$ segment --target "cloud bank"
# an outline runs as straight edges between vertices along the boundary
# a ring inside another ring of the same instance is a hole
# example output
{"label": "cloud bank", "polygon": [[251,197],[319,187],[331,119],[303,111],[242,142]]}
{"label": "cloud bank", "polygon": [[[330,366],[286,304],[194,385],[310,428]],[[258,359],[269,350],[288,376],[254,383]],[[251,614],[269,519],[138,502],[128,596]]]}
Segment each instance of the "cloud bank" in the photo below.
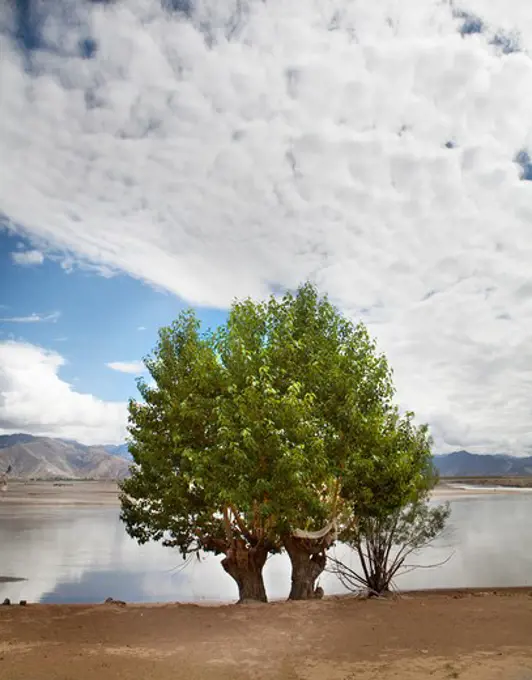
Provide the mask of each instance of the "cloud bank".
{"label": "cloud bank", "polygon": [[103,401],[91,395],[77,392],[57,374],[65,362],[63,356],[28,343],[9,341],[0,343],[0,434],[6,434],[24,431],[36,435],[75,439],[84,444],[121,443],[126,435],[127,408],[125,403]]}
{"label": "cloud bank", "polygon": [[14,230],[31,238],[39,249],[106,270],[123,271],[199,305],[226,306],[234,296],[260,296],[313,278],[347,313],[366,321],[394,367],[400,402],[431,424],[439,451],[457,448],[524,453],[532,447],[531,303],[532,211],[532,5],[526,0],[470,0],[465,4],[428,0],[367,2],[360,0],[203,0],[167,3],[146,0],[94,3],[59,0],[46,6],[21,35],[20,19],[5,3],[0,10],[0,79],[9,95],[0,101],[0,210]]}

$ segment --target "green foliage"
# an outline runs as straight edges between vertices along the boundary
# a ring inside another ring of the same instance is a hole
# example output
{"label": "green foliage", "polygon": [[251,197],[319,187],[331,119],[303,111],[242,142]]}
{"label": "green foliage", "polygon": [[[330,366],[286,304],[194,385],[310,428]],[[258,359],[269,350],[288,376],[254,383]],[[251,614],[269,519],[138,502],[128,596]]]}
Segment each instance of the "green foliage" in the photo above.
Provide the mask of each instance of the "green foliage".
{"label": "green foliage", "polygon": [[[325,452],[315,411],[315,400],[312,394],[302,388],[297,376],[289,375],[286,380],[279,381],[279,368],[272,353],[268,330],[269,306],[247,301],[233,305],[227,326],[217,331],[217,353],[227,375],[226,392],[218,402],[216,410],[218,431],[216,447],[204,454],[204,466],[210,471],[209,486],[216,490],[216,499],[219,503],[233,505],[251,515],[261,531],[268,530],[270,542],[276,542],[281,524],[298,520],[316,512],[313,485],[323,482],[327,472]],[[221,488],[218,482],[220,478],[225,482]]]}
{"label": "green foliage", "polygon": [[138,388],[143,401],[129,400],[129,447],[134,463],[132,476],[122,483],[122,517],[129,533],[141,543],[151,540],[164,540],[165,544],[178,546],[184,555],[192,548],[196,548],[198,535],[223,536],[222,520],[215,513],[216,508],[209,501],[209,489],[197,464],[197,456],[217,444],[217,425],[214,407],[224,389],[224,376],[215,354],[212,336],[200,337],[199,323],[191,311],[181,315],[171,327],[161,329],[154,355],[145,362],[154,384],[139,379]]}
{"label": "green foliage", "polygon": [[319,490],[315,485],[312,491],[315,495],[315,513],[308,514],[305,529],[320,529],[324,520],[337,512],[338,495],[344,480],[344,472],[351,459],[356,459],[361,451],[367,446],[366,441],[373,428],[373,424],[389,408],[394,393],[390,370],[384,356],[377,354],[375,345],[363,324],[356,325],[341,315],[325,296],[320,299],[314,286],[307,284],[299,289],[296,296],[286,294],[281,301],[271,299],[269,305],[269,348],[276,371],[276,379],[283,388],[290,376],[296,376],[304,393],[313,395],[314,412],[326,457],[327,481]]}
{"label": "green foliage", "polygon": [[396,408],[390,408],[372,421],[372,427],[367,430],[364,445],[359,448],[358,455],[349,458],[344,475],[342,494],[350,513],[357,517],[387,518],[396,510],[425,499],[437,481],[431,450],[432,442],[426,425],[416,426],[413,421],[414,414],[410,412],[401,417]]}

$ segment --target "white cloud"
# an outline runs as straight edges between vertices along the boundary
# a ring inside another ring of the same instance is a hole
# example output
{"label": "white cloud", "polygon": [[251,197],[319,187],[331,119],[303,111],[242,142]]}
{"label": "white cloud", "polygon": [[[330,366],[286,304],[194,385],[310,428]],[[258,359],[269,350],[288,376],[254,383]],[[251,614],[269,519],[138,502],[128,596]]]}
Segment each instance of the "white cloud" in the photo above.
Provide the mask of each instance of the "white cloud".
{"label": "white cloud", "polygon": [[146,329],[146,327],[142,326],[138,326],[137,329],[139,331],[145,331]]}
{"label": "white cloud", "polygon": [[57,322],[60,317],[61,313],[57,311],[47,314],[32,313],[26,316],[20,316],[6,317],[0,318],[0,322],[17,323],[24,323]]}
{"label": "white cloud", "polygon": [[42,252],[38,250],[27,250],[23,251],[16,251],[11,253],[11,257],[14,263],[20,265],[26,266],[39,265],[44,262],[44,256]]}
{"label": "white cloud", "polygon": [[0,433],[27,432],[36,435],[71,438],[86,444],[115,443],[122,442],[126,434],[127,408],[125,403],[103,401],[90,394],[77,392],[57,374],[66,361],[58,354],[28,343],[10,341],[0,343]]}
{"label": "white cloud", "polygon": [[106,265],[88,262],[81,260],[73,255],[57,252],[51,252],[49,256],[52,261],[58,262],[61,267],[67,274],[71,274],[77,270],[87,271],[93,273],[95,273],[106,278],[110,278],[114,276],[117,271]]}
{"label": "white cloud", "polygon": [[[532,332],[530,265],[532,257],[532,182],[522,181],[515,158],[522,149],[532,155],[532,6],[528,0],[468,0],[467,10],[483,20],[483,34],[460,36],[464,18],[453,16],[450,4],[435,0],[364,2],[360,0],[310,0],[301,4],[284,0],[196,0],[191,18],[165,13],[151,0],[128,0],[104,6],[61,0],[48,4],[41,37],[48,49],[33,52],[33,74],[12,37],[1,37],[0,79],[11,94],[0,101],[3,134],[0,138],[0,210],[23,236],[102,271],[123,271],[198,304],[226,306],[234,296],[260,295],[313,277],[344,310],[367,321],[394,368],[401,402],[431,422],[439,450],[460,446],[520,453],[532,445],[532,384],[528,340]],[[94,59],[79,59],[77,45],[90,32],[98,47]],[[517,32],[520,52],[505,54],[494,38]],[[0,25],[8,26],[14,17],[5,2],[0,8]]]}
{"label": "white cloud", "polygon": [[145,367],[142,361],[120,362],[111,362],[106,364],[106,366],[116,371],[124,373],[133,374],[137,374],[141,373],[145,371]]}

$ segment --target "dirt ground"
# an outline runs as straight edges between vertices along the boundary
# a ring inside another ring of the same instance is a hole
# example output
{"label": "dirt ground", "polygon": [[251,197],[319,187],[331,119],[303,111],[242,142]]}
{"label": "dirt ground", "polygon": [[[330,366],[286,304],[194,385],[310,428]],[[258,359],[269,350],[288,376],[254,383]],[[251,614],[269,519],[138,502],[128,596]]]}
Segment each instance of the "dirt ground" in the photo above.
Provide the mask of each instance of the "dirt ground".
{"label": "dirt ground", "polygon": [[[67,481],[63,482],[11,480],[6,492],[0,492],[0,506],[18,505],[33,506],[119,506],[119,501],[118,487],[115,481]],[[443,483],[435,487],[432,494],[435,499],[443,501],[475,494],[493,494],[492,489],[484,489],[481,485],[475,490],[457,488],[451,484]],[[506,489],[500,493],[511,494],[512,490]]]}
{"label": "dirt ground", "polygon": [[463,680],[532,680],[532,591],[522,590],[493,593],[464,592],[405,595],[398,599],[372,600],[334,598],[310,602],[211,607],[175,604],[152,606],[130,605],[37,605],[0,607],[0,679],[5,680],[219,680],[415,680],[459,678]]}
{"label": "dirt ground", "polygon": [[42,481],[33,481],[11,480],[6,491],[0,493],[0,504],[4,505],[45,506],[119,506],[118,484],[114,481],[66,481],[62,482]]}
{"label": "dirt ground", "polygon": [[493,486],[519,488],[523,489],[527,488],[532,489],[532,475],[526,476],[498,477],[478,477],[473,476],[467,477],[443,477],[439,479],[442,486],[449,484],[453,485],[458,484],[464,484],[485,487],[495,487]]}

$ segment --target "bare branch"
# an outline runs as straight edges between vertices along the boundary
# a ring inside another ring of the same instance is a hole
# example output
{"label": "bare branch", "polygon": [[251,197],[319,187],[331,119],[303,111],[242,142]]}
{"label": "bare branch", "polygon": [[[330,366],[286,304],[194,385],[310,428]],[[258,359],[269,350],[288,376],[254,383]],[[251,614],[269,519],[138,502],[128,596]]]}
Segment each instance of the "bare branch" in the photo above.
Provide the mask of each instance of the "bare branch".
{"label": "bare branch", "polygon": [[350,539],[344,536],[344,542],[356,552],[361,566],[354,568],[336,557],[329,557],[330,567],[328,571],[336,575],[344,587],[353,592],[358,592],[361,587],[371,594],[383,594],[395,588],[394,580],[398,575],[407,573],[416,568],[433,568],[444,565],[453,555],[437,563],[426,565],[407,564],[408,558],[426,547],[432,547],[434,541],[442,535],[445,521],[448,515],[444,506],[432,509],[425,503],[417,503],[408,506],[387,517],[367,517],[360,520]]}

